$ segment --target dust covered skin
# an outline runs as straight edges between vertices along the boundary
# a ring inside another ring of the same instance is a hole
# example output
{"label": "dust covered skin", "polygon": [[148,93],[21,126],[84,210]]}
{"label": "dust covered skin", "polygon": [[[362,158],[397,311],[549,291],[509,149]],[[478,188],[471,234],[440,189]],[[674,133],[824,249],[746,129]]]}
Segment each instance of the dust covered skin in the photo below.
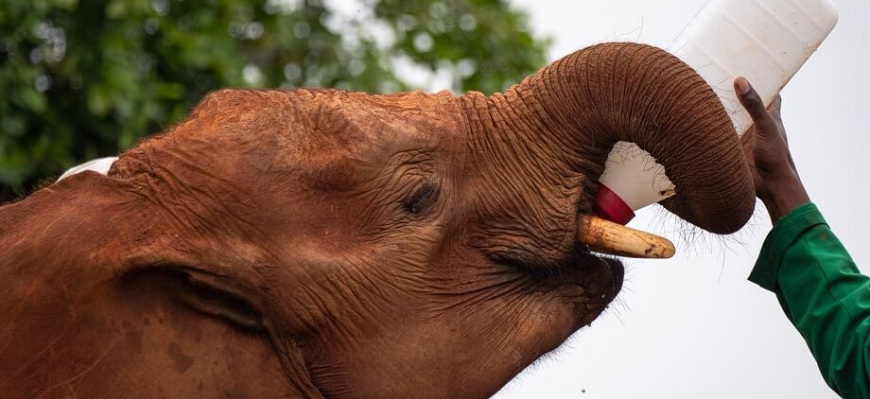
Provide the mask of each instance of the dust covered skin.
{"label": "dust covered skin", "polygon": [[[661,50],[643,45],[609,44],[583,50],[496,96],[435,94],[372,95],[329,90],[258,91],[226,90],[208,95],[183,123],[123,154],[106,177],[85,171],[0,209],[0,324],[0,397],[251,398],[484,398],[494,393],[525,367],[595,319],[622,288],[622,264],[590,253],[576,236],[578,217],[588,214],[609,148],[618,140],[635,141],[663,162],[682,191],[669,207],[700,227],[719,232],[739,228],[752,211],[752,184],[735,137],[728,118],[711,89],[692,71]],[[702,145],[672,145],[675,139],[704,138]],[[696,160],[705,150],[725,154],[715,159]],[[716,202],[704,203],[718,189]],[[679,170],[691,161],[692,171]]]}

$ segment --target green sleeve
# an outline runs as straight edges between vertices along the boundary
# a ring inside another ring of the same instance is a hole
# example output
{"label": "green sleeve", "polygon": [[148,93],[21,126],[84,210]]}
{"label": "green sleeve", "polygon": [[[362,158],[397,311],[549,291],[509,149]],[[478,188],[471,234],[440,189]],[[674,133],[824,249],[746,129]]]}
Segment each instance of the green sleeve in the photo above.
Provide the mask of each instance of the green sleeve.
{"label": "green sleeve", "polygon": [[870,398],[870,293],[870,278],[861,274],[842,244],[833,233],[814,204],[808,203],[794,210],[779,221],[765,241],[759,258],[749,278],[753,282],[775,293],[785,313],[806,341],[828,385],[844,398]]}

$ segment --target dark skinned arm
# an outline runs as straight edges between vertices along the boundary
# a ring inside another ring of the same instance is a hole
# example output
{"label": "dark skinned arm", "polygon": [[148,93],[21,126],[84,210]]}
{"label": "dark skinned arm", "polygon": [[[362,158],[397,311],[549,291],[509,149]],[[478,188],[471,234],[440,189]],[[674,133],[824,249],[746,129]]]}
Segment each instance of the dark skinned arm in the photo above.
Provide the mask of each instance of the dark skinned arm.
{"label": "dark skinned arm", "polygon": [[767,110],[758,95],[744,78],[735,80],[735,89],[741,102],[756,124],[743,137],[745,156],[753,171],[757,195],[767,207],[774,228],[766,239],[757,262],[750,276],[750,280],[775,293],[785,313],[803,337],[816,360],[822,374],[829,386],[844,398],[870,398],[870,279],[859,272],[854,262],[810,199],[801,181],[789,150],[787,138],[780,114],[781,101],[779,96]]}
{"label": "dark skinned arm", "polygon": [[754,121],[754,125],[742,138],[746,158],[753,172],[757,196],[762,200],[768,210],[771,220],[774,225],[784,216],[800,206],[811,201],[801,181],[790,153],[786,133],[781,118],[781,99],[778,95],[767,110],[761,99],[745,78],[738,78],[735,82],[735,89],[741,102]]}

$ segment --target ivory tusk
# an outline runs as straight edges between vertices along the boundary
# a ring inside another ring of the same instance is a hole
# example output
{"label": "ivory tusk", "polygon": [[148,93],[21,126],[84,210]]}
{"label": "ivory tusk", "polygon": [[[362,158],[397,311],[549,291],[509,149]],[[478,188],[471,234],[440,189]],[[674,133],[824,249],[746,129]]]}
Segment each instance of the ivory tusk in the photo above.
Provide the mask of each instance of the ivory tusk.
{"label": "ivory tusk", "polygon": [[674,244],[667,239],[653,234],[630,228],[590,215],[580,215],[578,223],[578,232],[577,237],[580,242],[588,246],[591,251],[613,255],[637,258],[671,258],[675,252]]}

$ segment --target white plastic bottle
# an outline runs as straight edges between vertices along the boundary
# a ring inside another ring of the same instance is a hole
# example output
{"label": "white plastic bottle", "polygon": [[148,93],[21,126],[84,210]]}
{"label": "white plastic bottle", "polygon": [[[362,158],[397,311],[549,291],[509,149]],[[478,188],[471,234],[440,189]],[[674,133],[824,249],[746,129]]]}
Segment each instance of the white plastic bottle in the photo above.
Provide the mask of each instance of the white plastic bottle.
{"label": "white plastic bottle", "polygon": [[[741,106],[733,89],[733,81],[739,76],[744,76],[750,81],[765,103],[769,104],[830,33],[837,23],[838,13],[831,0],[710,0],[676,39],[669,51],[695,69],[715,91],[730,115],[738,134],[742,135],[752,124],[751,118]],[[679,189],[668,180],[665,169],[645,151],[631,143],[619,142],[610,153],[605,170],[600,179],[601,187],[597,201],[596,213],[614,222],[625,224],[634,216],[634,211],[674,195]]]}

